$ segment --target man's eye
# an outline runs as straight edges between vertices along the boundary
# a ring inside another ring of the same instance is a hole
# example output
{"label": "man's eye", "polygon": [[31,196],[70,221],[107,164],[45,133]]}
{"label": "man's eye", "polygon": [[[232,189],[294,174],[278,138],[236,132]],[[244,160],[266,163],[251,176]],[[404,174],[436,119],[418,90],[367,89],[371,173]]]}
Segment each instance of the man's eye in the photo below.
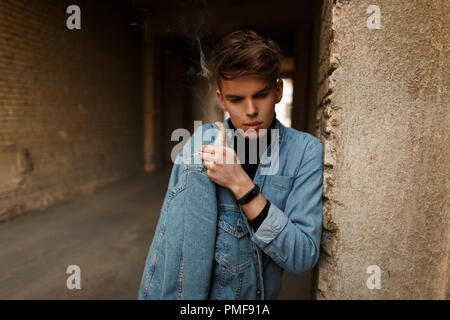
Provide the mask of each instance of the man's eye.
{"label": "man's eye", "polygon": [[[233,103],[236,103],[241,101],[243,99],[241,98],[237,98],[229,100]],[[268,94],[266,93],[264,94],[260,94],[254,97],[257,98],[264,98],[268,96]]]}

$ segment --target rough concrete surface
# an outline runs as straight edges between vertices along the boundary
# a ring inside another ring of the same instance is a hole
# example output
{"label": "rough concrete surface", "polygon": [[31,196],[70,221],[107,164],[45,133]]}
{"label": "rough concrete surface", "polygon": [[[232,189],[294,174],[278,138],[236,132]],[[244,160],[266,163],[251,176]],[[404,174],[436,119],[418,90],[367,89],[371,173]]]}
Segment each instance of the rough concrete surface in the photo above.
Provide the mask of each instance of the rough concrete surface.
{"label": "rough concrete surface", "polygon": [[[381,14],[381,29],[368,29],[366,22],[370,15],[365,11],[372,1],[326,1],[331,15],[331,28],[322,31],[331,35],[322,50],[329,59],[324,88],[319,99],[323,97],[319,118],[321,122],[320,135],[325,144],[324,193],[327,199],[324,215],[324,225],[333,230],[324,234],[322,249],[326,252],[319,262],[318,299],[448,299],[448,255],[449,249],[448,190],[450,154],[448,106],[446,102],[448,96],[449,66],[448,61],[449,1],[384,1],[380,4]],[[381,289],[369,289],[366,284],[368,278],[367,267],[377,265],[381,271]]]}

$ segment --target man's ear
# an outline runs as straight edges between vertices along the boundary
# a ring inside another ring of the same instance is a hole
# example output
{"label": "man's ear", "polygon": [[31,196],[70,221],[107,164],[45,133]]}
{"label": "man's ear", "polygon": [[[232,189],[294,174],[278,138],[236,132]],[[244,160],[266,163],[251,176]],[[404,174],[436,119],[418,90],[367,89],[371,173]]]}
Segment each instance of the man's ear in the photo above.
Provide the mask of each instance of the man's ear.
{"label": "man's ear", "polygon": [[224,111],[227,111],[224,105],[224,100],[219,90],[216,90],[216,93],[219,100],[221,106]]}
{"label": "man's ear", "polygon": [[282,100],[283,92],[283,83],[282,79],[278,79],[277,83],[276,96],[276,103],[278,103]]}

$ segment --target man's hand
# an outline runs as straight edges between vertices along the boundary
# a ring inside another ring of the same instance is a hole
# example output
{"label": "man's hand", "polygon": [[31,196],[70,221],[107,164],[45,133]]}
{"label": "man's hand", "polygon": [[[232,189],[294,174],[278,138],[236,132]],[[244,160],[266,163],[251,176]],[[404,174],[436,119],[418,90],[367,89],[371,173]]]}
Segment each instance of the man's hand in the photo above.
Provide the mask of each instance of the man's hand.
{"label": "man's hand", "polygon": [[[238,200],[254,187],[254,183],[243,169],[236,154],[235,150],[224,146],[202,145],[199,149],[203,161],[203,165],[207,168],[207,176],[214,182],[229,189]],[[252,220],[259,214],[266,204],[266,200],[262,194],[258,193],[256,197],[242,207],[248,218]]]}
{"label": "man's hand", "polygon": [[205,145],[201,145],[199,149],[203,161],[203,165],[207,168],[207,174],[212,181],[231,190],[237,198],[241,197],[252,188],[254,184],[252,181],[243,169],[241,165],[234,149],[223,146]]}

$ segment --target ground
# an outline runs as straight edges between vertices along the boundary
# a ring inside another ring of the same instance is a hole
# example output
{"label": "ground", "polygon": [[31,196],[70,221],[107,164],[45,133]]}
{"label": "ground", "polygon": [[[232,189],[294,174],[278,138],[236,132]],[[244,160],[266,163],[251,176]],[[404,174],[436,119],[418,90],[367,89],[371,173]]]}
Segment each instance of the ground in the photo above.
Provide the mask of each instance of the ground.
{"label": "ground", "polygon": [[[0,225],[0,242],[2,246],[0,250],[0,299],[136,299],[147,253],[159,215],[170,172],[169,170],[162,170],[156,173],[145,173],[125,179],[94,191],[56,204],[48,208],[27,213]],[[286,273],[280,298],[285,299],[304,299],[308,297],[306,283],[307,278],[297,279]],[[67,278],[71,275],[65,272],[69,265],[78,265],[81,271],[81,290],[69,290],[66,285]]]}

